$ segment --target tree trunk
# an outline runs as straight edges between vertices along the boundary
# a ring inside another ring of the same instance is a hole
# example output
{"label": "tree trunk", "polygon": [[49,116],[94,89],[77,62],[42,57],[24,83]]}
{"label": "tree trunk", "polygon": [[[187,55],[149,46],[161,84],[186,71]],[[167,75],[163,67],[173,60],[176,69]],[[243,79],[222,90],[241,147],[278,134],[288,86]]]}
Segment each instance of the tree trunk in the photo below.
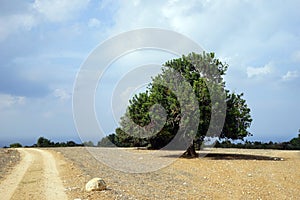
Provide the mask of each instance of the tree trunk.
{"label": "tree trunk", "polygon": [[195,150],[194,142],[193,142],[186,151],[183,155],[183,157],[192,158],[198,157],[198,155]]}

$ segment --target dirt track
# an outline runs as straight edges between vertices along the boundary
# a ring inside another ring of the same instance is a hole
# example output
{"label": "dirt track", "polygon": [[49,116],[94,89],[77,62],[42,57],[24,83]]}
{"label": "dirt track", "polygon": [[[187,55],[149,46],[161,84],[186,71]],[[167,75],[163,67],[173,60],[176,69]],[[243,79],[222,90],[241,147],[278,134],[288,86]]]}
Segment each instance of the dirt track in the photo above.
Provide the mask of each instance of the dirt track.
{"label": "dirt track", "polygon": [[23,199],[50,199],[67,199],[67,195],[65,194],[63,185],[58,173],[56,161],[53,156],[50,152],[46,150],[34,149],[18,149],[21,154],[22,159],[15,167],[7,177],[2,181],[0,185],[0,189],[1,199],[7,200],[8,199],[14,199],[18,200]]}

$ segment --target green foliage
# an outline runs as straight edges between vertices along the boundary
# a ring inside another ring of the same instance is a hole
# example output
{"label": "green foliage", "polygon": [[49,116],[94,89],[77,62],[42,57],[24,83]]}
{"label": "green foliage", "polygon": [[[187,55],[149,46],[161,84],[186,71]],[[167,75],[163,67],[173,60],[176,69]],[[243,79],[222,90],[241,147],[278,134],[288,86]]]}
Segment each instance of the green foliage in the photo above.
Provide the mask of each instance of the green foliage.
{"label": "green foliage", "polygon": [[[77,144],[77,143],[73,141],[61,142],[56,142],[56,143],[44,137],[39,137],[36,144],[34,144],[30,146],[24,146],[25,148],[28,147],[70,147],[83,146],[83,144]],[[11,146],[9,147],[14,148],[21,147],[23,146],[19,143],[14,143],[9,145]]]}
{"label": "green foliage", "polygon": [[149,148],[154,149],[158,149],[163,147],[173,139],[174,135],[170,133],[170,132],[166,130],[163,130],[161,131],[154,137],[149,138],[149,144],[150,142]]}
{"label": "green foliage", "polygon": [[54,142],[53,142],[48,139],[43,137],[39,137],[37,141],[37,147],[51,147],[55,146]]}
{"label": "green foliage", "polygon": [[290,139],[289,146],[292,150],[293,149],[300,149],[300,135],[299,133],[297,138],[293,138],[291,141]]}
{"label": "green foliage", "polygon": [[[179,129],[183,128],[186,131],[184,137],[193,137],[197,141],[201,143],[207,134],[211,137],[215,136],[221,129],[221,127],[210,127],[210,123],[212,114],[222,116],[226,114],[225,123],[220,136],[222,138],[241,139],[251,134],[247,130],[250,126],[252,120],[250,114],[250,110],[247,105],[245,100],[242,98],[243,94],[230,93],[228,90],[224,90],[225,83],[222,77],[226,72],[228,66],[214,57],[214,53],[203,53],[202,55],[193,53],[186,56],[166,62],[162,68],[162,73],[153,78],[153,82],[148,87],[147,91],[134,96],[130,101],[126,114],[121,118],[120,123],[121,127],[116,130],[117,144],[124,146],[135,146],[148,143],[154,148],[160,148],[166,145],[175,135]],[[162,119],[151,110],[155,104],[161,105],[166,110],[166,122],[157,134],[143,137],[146,132],[155,132],[154,129]],[[221,105],[217,100],[213,105],[211,98],[217,99],[223,95],[227,105],[226,113],[216,113]],[[191,122],[195,122],[199,121],[197,132],[193,132],[193,130],[190,126]],[[177,87],[173,90],[162,84],[164,81]],[[195,95],[197,108],[191,103]],[[140,128],[131,123],[130,119],[136,124],[143,128]],[[193,91],[189,91],[185,88],[192,88]],[[189,83],[190,87],[184,86]],[[184,98],[178,99],[179,95]],[[171,76],[169,74],[176,74]]]}
{"label": "green foliage", "polygon": [[270,141],[266,143],[258,141],[246,141],[243,143],[239,143],[235,144],[228,140],[225,140],[221,142],[217,141],[215,145],[215,147],[220,148],[233,148],[252,149],[269,149],[288,150],[300,150],[300,133],[297,138],[294,138],[292,139],[288,142],[278,142],[280,143]]}
{"label": "green foliage", "polygon": [[111,147],[115,146],[117,142],[116,140],[116,136],[115,134],[111,134],[107,136],[102,138],[101,141],[98,142],[97,146],[100,147]]}
{"label": "green foliage", "polygon": [[116,130],[116,134],[114,140],[110,139],[110,141],[114,143],[116,146],[123,147],[142,147],[147,145],[148,144],[146,140],[145,139],[136,137],[129,135],[120,128],[117,128]]}
{"label": "green foliage", "polygon": [[243,98],[242,100],[243,93],[239,94],[231,93],[233,94],[227,93],[227,101],[226,99],[227,104],[226,117],[224,127],[222,133],[220,137],[223,138],[238,139],[242,139],[247,136],[248,136],[252,135],[246,130],[250,127],[252,120],[250,114],[250,110],[247,105],[245,100]]}
{"label": "green foliage", "polygon": [[10,148],[19,148],[23,146],[19,143],[12,143],[11,145],[10,143]]}
{"label": "green foliage", "polygon": [[92,147],[94,147],[94,143],[91,141],[85,141],[87,142],[83,142],[83,146]]}
{"label": "green foliage", "polygon": [[71,147],[78,146],[78,144],[77,144],[73,141],[67,141],[66,144],[67,147]]}
{"label": "green foliage", "polygon": [[48,139],[44,137],[39,137],[36,144],[33,145],[33,147],[68,147],[83,146],[82,144],[78,144],[73,141],[61,142],[62,143],[58,142],[55,143]]}

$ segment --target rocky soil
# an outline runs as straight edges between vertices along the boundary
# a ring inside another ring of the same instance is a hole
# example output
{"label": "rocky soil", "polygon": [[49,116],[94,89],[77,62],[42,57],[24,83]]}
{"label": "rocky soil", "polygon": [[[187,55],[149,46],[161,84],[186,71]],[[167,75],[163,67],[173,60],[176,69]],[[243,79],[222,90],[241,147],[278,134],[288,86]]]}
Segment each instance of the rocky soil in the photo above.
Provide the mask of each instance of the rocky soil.
{"label": "rocky soil", "polygon": [[[86,148],[54,148],[53,151],[57,152],[57,156],[64,158],[70,162],[60,166],[61,170],[62,178],[67,193],[70,199],[146,199],[299,199],[300,183],[300,151],[251,150],[227,149],[213,149],[208,152],[199,152],[209,154],[204,158],[189,159],[179,158],[172,164],[166,167],[156,171],[147,173],[127,173],[113,169],[96,159],[88,152]],[[102,191],[88,192],[84,191],[84,186],[90,179],[96,177],[103,178],[107,185],[107,190]],[[139,150],[131,150],[129,151],[140,152],[142,156],[145,151]],[[93,148],[92,151],[101,151],[101,149]],[[153,160],[148,160],[150,166],[152,164]],[[111,154],[111,159],[114,159],[115,154]],[[130,163],[131,158],[127,157],[128,163]],[[171,159],[167,156],[161,159]]]}
{"label": "rocky soil", "polygon": [[17,150],[11,149],[6,149],[0,148],[0,181],[10,172],[14,165],[15,166],[20,160],[20,154]]}

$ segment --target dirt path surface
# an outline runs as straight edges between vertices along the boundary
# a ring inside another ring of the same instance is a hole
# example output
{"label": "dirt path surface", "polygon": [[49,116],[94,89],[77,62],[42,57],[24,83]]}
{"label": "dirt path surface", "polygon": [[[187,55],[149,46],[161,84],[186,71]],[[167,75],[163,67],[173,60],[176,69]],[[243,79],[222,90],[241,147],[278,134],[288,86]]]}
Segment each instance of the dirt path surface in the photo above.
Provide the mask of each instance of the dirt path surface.
{"label": "dirt path surface", "polygon": [[59,175],[57,167],[57,162],[52,153],[47,150],[35,149],[18,149],[21,155],[21,160],[15,167],[11,172],[0,184],[0,189],[1,199],[6,200],[10,199],[14,200],[27,199],[33,200],[37,199],[44,200],[42,199],[49,200],[56,200],[67,199],[67,196],[64,191],[64,187]]}

